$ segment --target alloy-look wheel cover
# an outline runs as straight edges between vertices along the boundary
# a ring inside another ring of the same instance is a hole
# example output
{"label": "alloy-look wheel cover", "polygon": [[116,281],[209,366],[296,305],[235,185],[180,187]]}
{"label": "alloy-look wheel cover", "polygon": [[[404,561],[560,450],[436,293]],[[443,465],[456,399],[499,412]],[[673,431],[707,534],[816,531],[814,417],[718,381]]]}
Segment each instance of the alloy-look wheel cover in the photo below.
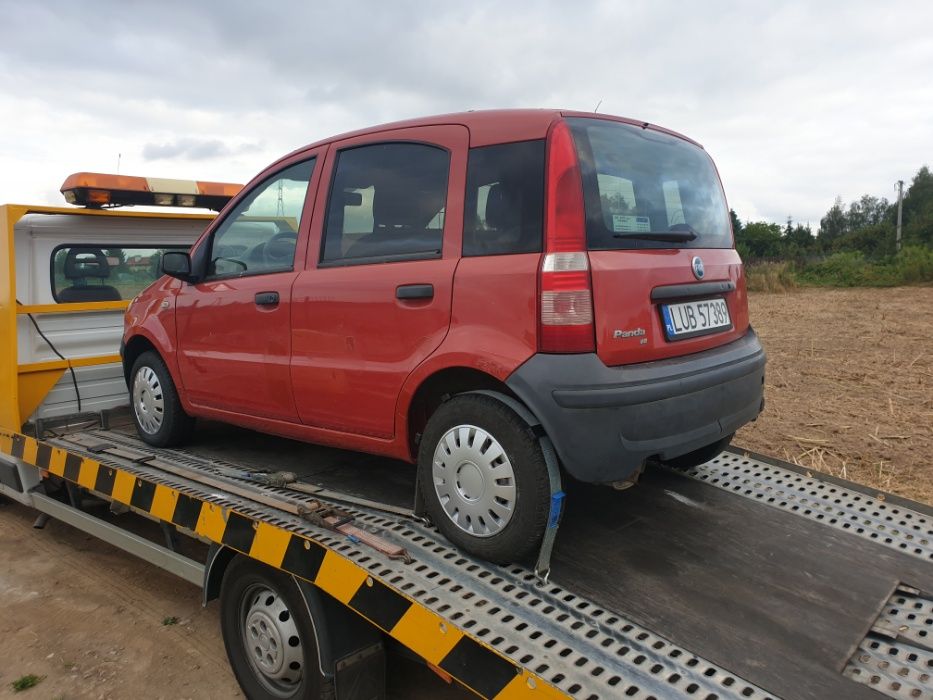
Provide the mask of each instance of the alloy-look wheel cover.
{"label": "alloy-look wheel cover", "polygon": [[450,429],[440,438],[434,453],[432,472],[435,491],[447,517],[461,530],[475,537],[486,538],[499,534],[512,519],[516,502],[516,487],[513,467],[504,449],[495,437],[481,428],[471,425],[459,425]]}

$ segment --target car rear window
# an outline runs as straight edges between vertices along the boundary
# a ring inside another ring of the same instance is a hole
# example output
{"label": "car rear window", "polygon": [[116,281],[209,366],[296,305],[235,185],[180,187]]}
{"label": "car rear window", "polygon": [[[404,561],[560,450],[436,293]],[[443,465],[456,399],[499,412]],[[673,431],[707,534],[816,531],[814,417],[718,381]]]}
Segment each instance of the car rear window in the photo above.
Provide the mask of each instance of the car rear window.
{"label": "car rear window", "polygon": [[475,256],[538,252],[542,249],[542,230],[545,147],[543,139],[475,148],[470,150],[467,175],[463,245],[463,256]]}
{"label": "car rear window", "polygon": [[[588,247],[592,249],[668,248],[727,248],[733,245],[728,213],[719,179],[711,160],[703,149],[678,137],[631,125],[599,119],[573,118],[567,120],[573,134],[581,167],[586,209]],[[683,242],[657,241],[640,238],[639,234],[672,231],[692,232],[697,238]]]}

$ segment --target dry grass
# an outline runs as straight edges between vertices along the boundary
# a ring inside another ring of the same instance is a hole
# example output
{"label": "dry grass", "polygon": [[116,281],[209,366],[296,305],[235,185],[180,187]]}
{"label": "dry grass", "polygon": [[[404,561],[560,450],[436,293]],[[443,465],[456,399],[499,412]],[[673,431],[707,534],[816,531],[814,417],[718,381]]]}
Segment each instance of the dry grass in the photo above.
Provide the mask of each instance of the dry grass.
{"label": "dry grass", "polygon": [[766,383],[766,410],[757,422],[739,431],[734,444],[933,505],[933,287],[884,289],[804,289],[785,294],[750,294],[750,314],[769,356]]}
{"label": "dry grass", "polygon": [[765,262],[746,267],[747,285],[749,291],[760,292],[778,293],[792,290],[797,287],[796,279],[789,263],[785,262]]}

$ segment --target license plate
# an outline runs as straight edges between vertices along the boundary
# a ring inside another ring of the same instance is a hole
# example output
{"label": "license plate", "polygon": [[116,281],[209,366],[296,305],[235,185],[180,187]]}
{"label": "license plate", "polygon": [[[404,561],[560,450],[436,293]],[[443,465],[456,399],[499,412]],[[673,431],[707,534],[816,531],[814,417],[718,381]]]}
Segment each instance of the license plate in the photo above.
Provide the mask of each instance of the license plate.
{"label": "license plate", "polygon": [[721,331],[733,328],[727,305],[725,300],[721,298],[704,300],[662,305],[661,310],[665,328],[665,332],[668,340],[677,340]]}

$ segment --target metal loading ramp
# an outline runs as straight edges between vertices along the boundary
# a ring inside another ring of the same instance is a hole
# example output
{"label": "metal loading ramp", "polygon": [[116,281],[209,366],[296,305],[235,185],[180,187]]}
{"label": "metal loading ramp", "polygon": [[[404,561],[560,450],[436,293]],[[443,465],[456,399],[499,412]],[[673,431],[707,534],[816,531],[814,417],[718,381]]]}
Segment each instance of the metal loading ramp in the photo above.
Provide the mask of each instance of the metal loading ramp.
{"label": "metal loading ramp", "polygon": [[[224,470],[268,465],[299,472],[305,482],[354,492],[357,496],[404,505],[406,467],[389,463],[394,475],[386,486],[377,460],[229,429],[227,441],[211,440],[186,450],[156,450],[119,431],[86,431],[46,441],[57,448],[133,475],[140,482],[168,485],[189,497],[229,510],[246,520],[217,534],[219,539],[250,555],[261,522],[321,545],[320,563],[336,558],[349,562],[348,580],[327,591],[483,697],[663,698],[831,698],[931,697],[931,684],[923,679],[925,657],[907,648],[919,641],[924,617],[897,619],[910,633],[883,638],[884,649],[898,649],[908,672],[872,682],[874,657],[861,661],[878,634],[880,617],[900,588],[919,592],[933,590],[930,513],[923,506],[865,492],[850,484],[814,478],[791,467],[729,452],[689,473],[650,468],[638,488],[622,493],[594,487],[570,486],[567,512],[558,537],[550,583],[542,585],[526,567],[497,567],[465,557],[430,528],[416,521],[370,509],[344,506],[361,526],[408,550],[415,561],[405,565],[268,504],[270,498],[296,504],[311,497],[226,476]],[[320,584],[321,570],[310,570],[306,555],[267,562]],[[205,486],[199,473],[255,490],[257,500]],[[146,454],[191,472],[186,478],[146,464]],[[111,443],[122,456],[81,448],[80,440]],[[23,459],[41,451],[20,447]],[[250,451],[237,449],[237,440],[250,442]]]}

